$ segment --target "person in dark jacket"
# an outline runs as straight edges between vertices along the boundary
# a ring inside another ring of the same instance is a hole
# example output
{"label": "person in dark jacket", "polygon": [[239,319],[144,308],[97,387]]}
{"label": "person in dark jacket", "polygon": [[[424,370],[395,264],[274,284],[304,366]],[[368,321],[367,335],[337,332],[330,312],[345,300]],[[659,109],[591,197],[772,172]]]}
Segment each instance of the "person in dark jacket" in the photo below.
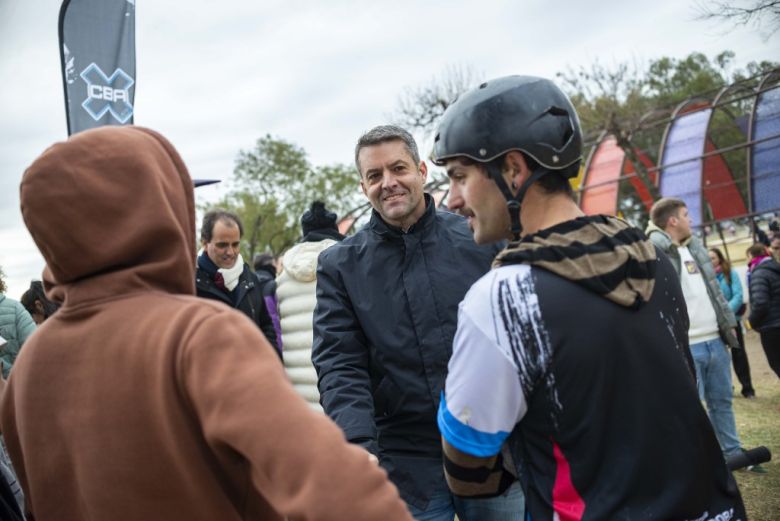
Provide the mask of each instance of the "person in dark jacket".
{"label": "person in dark jacket", "polygon": [[275,291],[275,284],[271,284],[275,281],[277,274],[277,270],[274,261],[273,255],[269,253],[259,253],[254,255],[253,264],[253,268],[255,273],[261,284],[261,288],[264,293]]}
{"label": "person in dark jacket", "polygon": [[762,346],[770,366],[780,379],[780,264],[772,257],[766,254],[766,249],[762,243],[757,243],[750,247],[747,252],[750,267],[749,280],[749,291],[750,309],[749,320],[752,327],[759,332]]}
{"label": "person in dark jacket", "polygon": [[460,96],[443,114],[434,145],[434,161],[446,167],[451,181],[449,207],[470,217],[478,244],[504,238],[511,233],[515,241],[496,258],[497,267],[473,285],[460,306],[457,332],[438,421],[442,433],[448,481],[455,494],[498,494],[516,473],[524,482],[529,518],[535,521],[746,519],[736,482],[727,467],[714,432],[698,398],[688,340],[688,317],[674,267],[641,231],[612,216],[581,214],[568,181],[578,173],[583,143],[576,112],[565,94],[549,80],[520,75],[491,80]]}
{"label": "person in dark jacket", "polygon": [[274,256],[269,253],[264,253],[260,254],[256,254],[253,260],[253,266],[255,274],[260,283],[260,287],[266,308],[272,320],[277,341],[277,347],[280,352],[284,352],[281,330],[277,294],[277,284],[276,280],[277,272]]}
{"label": "person in dark jacket", "polygon": [[30,314],[36,325],[40,325],[48,318],[52,315],[59,309],[59,305],[51,301],[46,297],[43,286],[42,281],[38,280],[31,281],[29,289],[21,295],[20,302]]}
{"label": "person in dark jacket", "polygon": [[457,307],[470,285],[488,270],[498,247],[475,245],[464,217],[436,210],[432,197],[424,192],[427,171],[411,135],[400,127],[378,126],[360,137],[354,153],[362,190],[374,208],[369,223],[361,231],[323,251],[319,256],[312,354],[323,409],[344,431],[348,440],[361,446],[378,458],[417,520],[452,520],[456,512],[461,521],[515,519],[512,513],[523,509],[522,494],[517,484],[500,498],[459,501],[451,495],[444,480],[442,455],[436,423],[436,411],[446,375],[456,324]]}
{"label": "person in dark jacket", "polygon": [[256,323],[271,344],[281,356],[272,319],[266,308],[258,278],[244,262],[240,254],[240,241],[243,234],[243,229],[239,216],[224,209],[212,209],[204,215],[201,228],[201,241],[203,252],[198,256],[196,274],[196,288],[197,296],[220,301],[242,312]]}

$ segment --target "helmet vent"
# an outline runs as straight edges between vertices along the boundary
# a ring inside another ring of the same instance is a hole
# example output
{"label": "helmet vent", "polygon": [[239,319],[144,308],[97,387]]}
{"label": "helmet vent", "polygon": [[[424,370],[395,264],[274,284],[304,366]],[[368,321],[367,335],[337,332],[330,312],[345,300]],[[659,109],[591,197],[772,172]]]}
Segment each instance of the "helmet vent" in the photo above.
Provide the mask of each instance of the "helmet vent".
{"label": "helmet vent", "polygon": [[480,84],[479,88],[482,89],[486,88],[488,84],[489,83],[485,82],[481,84]]}

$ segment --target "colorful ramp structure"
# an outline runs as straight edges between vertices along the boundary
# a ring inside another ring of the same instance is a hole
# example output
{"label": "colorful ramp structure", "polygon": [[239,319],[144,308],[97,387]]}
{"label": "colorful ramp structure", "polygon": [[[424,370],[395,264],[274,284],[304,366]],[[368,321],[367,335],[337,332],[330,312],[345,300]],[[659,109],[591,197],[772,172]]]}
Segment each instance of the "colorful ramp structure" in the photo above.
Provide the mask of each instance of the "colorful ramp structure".
{"label": "colorful ramp structure", "polygon": [[[776,70],[763,77],[753,89],[741,85],[732,85],[723,89],[712,99],[690,99],[678,105],[669,119],[660,144],[657,165],[639,148],[633,147],[631,156],[638,160],[657,192],[663,197],[676,197],[685,201],[696,227],[723,220],[780,211],[780,71]],[[603,132],[594,145],[587,161],[580,189],[580,206],[586,214],[606,214],[617,215],[620,211],[621,190],[626,190],[628,184],[646,211],[653,203],[650,189],[636,172],[636,168],[614,135]],[[742,137],[740,143],[719,147],[713,121],[717,113],[719,124],[730,118],[731,133]],[[744,108],[746,103],[751,103],[746,136],[744,130],[744,118],[733,116],[729,104]],[[731,153],[731,160],[743,150],[745,164],[739,166],[740,174],[737,179],[725,156]]]}

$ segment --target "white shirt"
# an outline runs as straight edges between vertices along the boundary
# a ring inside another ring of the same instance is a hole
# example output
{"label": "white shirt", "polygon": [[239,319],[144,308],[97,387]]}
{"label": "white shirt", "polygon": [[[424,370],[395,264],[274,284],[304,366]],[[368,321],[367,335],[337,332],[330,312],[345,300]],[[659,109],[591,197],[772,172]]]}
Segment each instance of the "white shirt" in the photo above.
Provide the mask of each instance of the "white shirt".
{"label": "white shirt", "polygon": [[[502,444],[528,410],[527,398],[552,358],[552,350],[542,319],[530,267],[526,265],[511,265],[492,270],[473,285],[459,306],[458,323],[446,384],[446,392],[439,409],[439,428],[449,443],[464,452],[480,457],[491,456],[499,452]],[[507,321],[501,314],[512,314]],[[505,322],[513,325],[508,331]]]}
{"label": "white shirt", "polygon": [[719,338],[719,332],[716,313],[708,294],[704,277],[687,247],[680,247],[678,251],[681,259],[681,285],[687,308],[690,322],[689,333],[689,343],[693,344]]}

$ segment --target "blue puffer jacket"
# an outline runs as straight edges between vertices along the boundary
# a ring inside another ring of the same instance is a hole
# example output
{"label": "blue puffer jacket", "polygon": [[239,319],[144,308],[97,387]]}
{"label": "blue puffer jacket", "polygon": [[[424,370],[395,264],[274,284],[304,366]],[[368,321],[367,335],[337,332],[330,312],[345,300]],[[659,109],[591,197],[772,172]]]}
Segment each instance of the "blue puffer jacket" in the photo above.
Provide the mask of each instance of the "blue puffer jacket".
{"label": "blue puffer jacket", "polygon": [[0,293],[0,335],[5,341],[0,348],[0,360],[3,364],[3,376],[7,378],[12,366],[15,361],[22,346],[31,333],[35,330],[35,325],[30,315],[20,303]]}

